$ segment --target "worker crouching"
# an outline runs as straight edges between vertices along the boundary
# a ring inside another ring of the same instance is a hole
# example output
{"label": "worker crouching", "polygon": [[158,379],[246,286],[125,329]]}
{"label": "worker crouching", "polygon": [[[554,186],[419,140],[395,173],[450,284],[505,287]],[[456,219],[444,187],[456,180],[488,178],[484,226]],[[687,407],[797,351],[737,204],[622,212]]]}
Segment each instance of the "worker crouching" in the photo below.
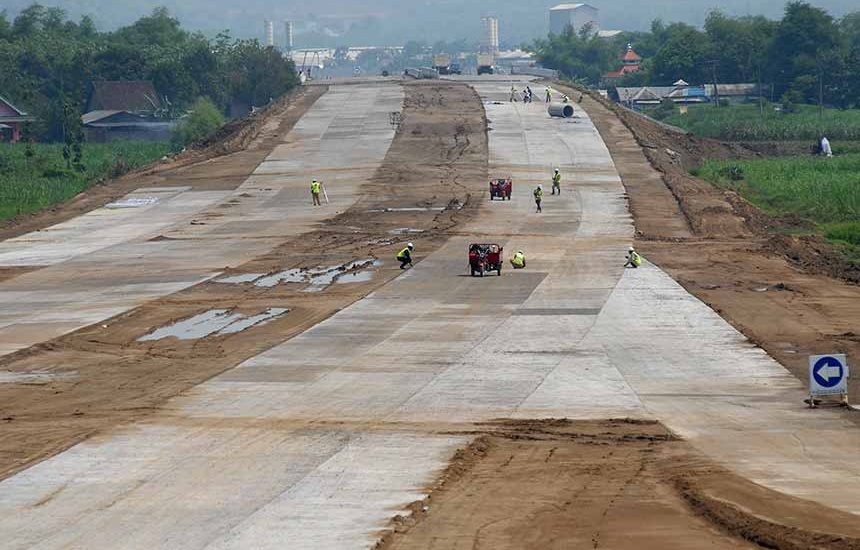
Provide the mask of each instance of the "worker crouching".
{"label": "worker crouching", "polygon": [[634,247],[631,246],[628,251],[626,258],[625,268],[636,268],[640,267],[642,263],[642,259],[640,255],[636,252]]}
{"label": "worker crouching", "polygon": [[414,249],[413,243],[408,243],[408,245],[404,248],[397,254],[396,258],[401,264],[399,269],[405,269],[408,267],[406,266],[413,267],[411,254]]}
{"label": "worker crouching", "polygon": [[522,269],[526,267],[526,261],[525,256],[522,250],[518,250],[509,261],[514,269]]}

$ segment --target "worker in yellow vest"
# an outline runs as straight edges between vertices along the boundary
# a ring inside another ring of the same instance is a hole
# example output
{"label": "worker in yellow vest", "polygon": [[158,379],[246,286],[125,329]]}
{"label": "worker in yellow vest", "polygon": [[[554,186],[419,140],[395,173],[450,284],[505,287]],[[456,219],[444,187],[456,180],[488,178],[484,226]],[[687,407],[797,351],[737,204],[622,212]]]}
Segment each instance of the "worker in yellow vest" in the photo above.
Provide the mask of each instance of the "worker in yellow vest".
{"label": "worker in yellow vest", "polygon": [[534,190],[533,193],[538,213],[542,212],[541,203],[542,203],[543,193],[542,185],[539,184]]}
{"label": "worker in yellow vest", "polygon": [[625,268],[636,268],[640,267],[642,263],[642,259],[633,246],[631,246],[628,251],[626,258]]}
{"label": "worker in yellow vest", "polygon": [[314,206],[321,206],[320,197],[321,188],[321,184],[318,180],[313,180],[311,184],[311,191],[313,203]]}
{"label": "worker in yellow vest", "polygon": [[410,243],[398,253],[396,257],[397,261],[401,262],[400,269],[406,269],[406,265],[412,267],[412,259],[411,254],[414,249],[414,245],[410,242]]}
{"label": "worker in yellow vest", "polygon": [[523,269],[526,265],[526,261],[525,256],[522,250],[518,250],[511,259],[510,262],[514,269]]}
{"label": "worker in yellow vest", "polygon": [[560,196],[560,188],[561,176],[560,172],[557,167],[554,171],[552,178],[552,190],[551,194],[555,196],[556,190]]}

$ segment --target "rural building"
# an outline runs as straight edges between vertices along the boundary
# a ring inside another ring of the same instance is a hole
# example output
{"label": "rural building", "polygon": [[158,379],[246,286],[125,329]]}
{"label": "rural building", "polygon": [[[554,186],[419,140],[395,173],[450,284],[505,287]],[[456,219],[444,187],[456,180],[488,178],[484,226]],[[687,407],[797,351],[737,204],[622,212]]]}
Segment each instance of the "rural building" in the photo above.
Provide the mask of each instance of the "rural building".
{"label": "rural building", "polygon": [[151,81],[102,81],[93,82],[87,104],[86,112],[111,110],[116,111],[126,111],[137,114],[155,116],[164,110],[165,106]]}
{"label": "rural building", "polygon": [[82,117],[85,139],[90,142],[104,142],[124,140],[153,141],[170,141],[174,122],[166,118],[167,106],[159,97],[151,81],[103,81],[93,83],[87,103],[87,111]]}
{"label": "rural building", "polygon": [[82,118],[85,140],[89,142],[103,143],[113,141],[170,141],[175,122],[167,119],[150,117],[120,110],[98,110],[85,113]]}
{"label": "rural building", "polygon": [[[629,108],[637,110],[658,105],[663,99],[668,98],[678,104],[688,105],[693,104],[709,103],[716,100],[713,84],[693,86],[680,79],[671,86],[615,87],[610,92],[610,97]],[[720,100],[726,100],[732,103],[748,103],[757,101],[760,95],[767,97],[769,93],[769,87],[765,85],[761,89],[761,95],[757,84],[740,83],[742,84],[717,84]]]}
{"label": "rural building", "polygon": [[24,123],[35,121],[35,118],[28,115],[27,113],[13,105],[10,101],[0,95],[0,141],[15,143],[20,140]]}
{"label": "rural building", "polygon": [[642,59],[634,50],[632,44],[628,44],[625,52],[621,57],[622,65],[620,69],[607,73],[604,77],[604,81],[608,84],[621,79],[625,76],[640,71]]}
{"label": "rural building", "polygon": [[579,32],[586,25],[591,24],[596,33],[599,29],[598,9],[586,3],[570,3],[557,5],[549,9],[550,33],[559,35],[564,33],[568,26],[572,27],[575,32]]}
{"label": "rural building", "polygon": [[760,97],[768,97],[770,94],[770,85],[760,85],[753,83],[740,83],[738,84],[717,84],[716,87],[718,94],[714,93],[714,84],[707,84],[704,86],[706,94],[710,100],[714,100],[717,95],[721,101],[725,100],[733,104],[738,104],[754,102],[758,101]]}

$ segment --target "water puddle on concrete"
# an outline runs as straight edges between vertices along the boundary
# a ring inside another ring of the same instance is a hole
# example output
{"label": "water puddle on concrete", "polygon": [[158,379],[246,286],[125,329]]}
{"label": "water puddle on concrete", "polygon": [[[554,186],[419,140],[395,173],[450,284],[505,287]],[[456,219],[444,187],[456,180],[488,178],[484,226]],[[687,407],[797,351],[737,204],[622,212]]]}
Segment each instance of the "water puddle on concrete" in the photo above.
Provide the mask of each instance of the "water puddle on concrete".
{"label": "water puddle on concrete", "polygon": [[249,283],[253,282],[262,277],[266,275],[262,273],[249,273],[247,274],[243,274],[226,277],[213,281],[219,283],[234,284]]}
{"label": "water puddle on concrete", "polygon": [[389,231],[389,234],[397,235],[408,234],[418,234],[426,232],[422,229],[408,228],[397,228]]}
{"label": "water puddle on concrete", "polygon": [[250,283],[262,288],[271,288],[283,283],[295,283],[307,285],[302,292],[319,292],[343,278],[348,278],[350,282],[361,282],[371,280],[376,271],[370,267],[378,267],[382,265],[382,261],[371,258],[350,261],[341,265],[313,268],[294,268],[269,275],[254,273],[237,275],[216,279],[217,283],[237,284]]}
{"label": "water puddle on concrete", "polygon": [[263,325],[288,313],[290,309],[274,307],[250,316],[227,309],[212,309],[189,318],[167,325],[139,338],[138,341],[154,341],[172,337],[182,340],[198,339],[213,335],[224,335],[235,334],[253,327]]}
{"label": "water puddle on concrete", "polygon": [[148,206],[157,203],[160,199],[157,197],[148,196],[146,197],[128,197],[105,205],[105,208],[110,209],[138,208]]}

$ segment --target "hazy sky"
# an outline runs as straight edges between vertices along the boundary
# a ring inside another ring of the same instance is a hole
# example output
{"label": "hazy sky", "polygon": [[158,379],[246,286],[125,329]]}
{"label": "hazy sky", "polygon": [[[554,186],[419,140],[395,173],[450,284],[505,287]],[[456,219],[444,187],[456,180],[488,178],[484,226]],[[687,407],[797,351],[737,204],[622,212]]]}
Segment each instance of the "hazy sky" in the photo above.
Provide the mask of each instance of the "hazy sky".
{"label": "hazy sky", "polygon": [[[548,8],[563,0],[418,0],[316,0],[312,2],[291,0],[74,0],[42,0],[42,4],[63,7],[74,19],[89,13],[101,29],[110,29],[130,22],[163,4],[188,27],[210,33],[227,28],[236,36],[263,38],[263,19],[275,20],[276,41],[283,41],[283,21],[289,19],[296,21],[296,46],[401,44],[411,39],[433,42],[437,40],[479,39],[481,15],[497,15],[500,20],[500,33],[503,44],[512,45],[546,35],[548,25]],[[700,26],[709,10],[718,8],[729,14],[764,14],[778,19],[786,3],[781,0],[592,0],[588,2],[600,9],[601,29],[645,30],[655,17],[668,21],[680,20]],[[825,8],[837,17],[860,8],[859,0],[811,0],[812,4]],[[11,17],[33,0],[1,0],[0,9],[6,9]]]}

